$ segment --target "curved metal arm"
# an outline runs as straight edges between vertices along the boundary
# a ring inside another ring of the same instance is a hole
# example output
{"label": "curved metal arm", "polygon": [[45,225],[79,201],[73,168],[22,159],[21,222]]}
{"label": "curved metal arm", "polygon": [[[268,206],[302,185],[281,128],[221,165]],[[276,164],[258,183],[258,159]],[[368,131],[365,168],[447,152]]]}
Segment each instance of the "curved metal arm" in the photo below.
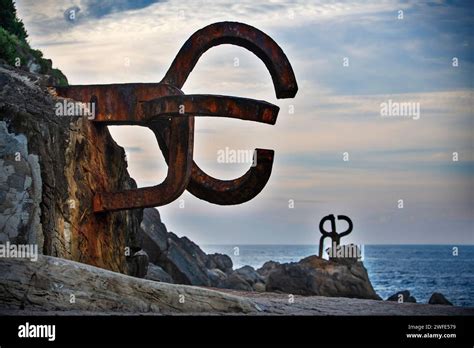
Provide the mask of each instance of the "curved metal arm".
{"label": "curved metal arm", "polygon": [[295,76],[291,65],[283,51],[274,40],[261,31],[249,25],[236,22],[221,22],[212,24],[201,29],[196,32],[187,40],[178,53],[162,81],[162,83],[168,83],[181,89],[202,54],[212,47],[223,44],[230,44],[244,47],[256,55],[263,61],[270,73],[272,78],[277,98],[291,98],[296,95],[298,88]]}
{"label": "curved metal arm", "polygon": [[[291,98],[295,96],[298,89],[295,76],[292,67],[283,51],[274,40],[260,30],[245,24],[234,22],[222,22],[212,24],[196,32],[187,40],[178,53],[161,83],[171,84],[181,89],[190,73],[194,68],[202,54],[212,47],[223,44],[231,44],[243,47],[249,50],[262,60],[271,74],[277,98]],[[221,180],[214,178],[202,171],[194,162],[190,181],[188,187],[188,191],[197,197],[212,203],[227,205],[239,204],[248,201],[257,195],[267,183],[271,173],[274,154],[273,150],[257,149],[257,166],[251,169],[241,177],[234,180]],[[244,110],[250,114],[245,115],[241,112],[233,114],[229,109],[220,107],[223,116],[255,120],[263,119],[250,110]],[[212,115],[216,115],[220,111],[216,109]],[[160,146],[162,150],[167,146]],[[256,101],[252,101],[254,107]],[[166,150],[163,155],[166,157]]]}
{"label": "curved metal arm", "polygon": [[260,193],[268,182],[271,174],[274,156],[274,151],[266,149],[255,149],[257,165],[251,168],[242,176],[233,180],[221,180],[213,178],[205,173],[194,163],[192,171],[191,179],[188,185],[187,190],[195,196],[211,203],[222,205],[232,205],[244,203],[252,199]]}
{"label": "curved metal arm", "polygon": [[121,192],[105,192],[96,194],[93,199],[93,208],[94,212],[114,211],[118,210],[160,206],[167,204],[175,200],[183,193],[187,186],[191,176],[193,151],[194,117],[187,117],[185,118],[173,118],[169,127],[170,135],[170,139],[172,146],[165,157],[169,163],[167,176],[163,182],[157,186],[120,191]]}
{"label": "curved metal arm", "polygon": [[347,235],[351,233],[353,229],[353,224],[351,220],[348,216],[342,215],[338,215],[337,218],[339,220],[343,220],[347,222],[348,224],[348,228],[346,231],[339,233],[339,238],[340,238]]}

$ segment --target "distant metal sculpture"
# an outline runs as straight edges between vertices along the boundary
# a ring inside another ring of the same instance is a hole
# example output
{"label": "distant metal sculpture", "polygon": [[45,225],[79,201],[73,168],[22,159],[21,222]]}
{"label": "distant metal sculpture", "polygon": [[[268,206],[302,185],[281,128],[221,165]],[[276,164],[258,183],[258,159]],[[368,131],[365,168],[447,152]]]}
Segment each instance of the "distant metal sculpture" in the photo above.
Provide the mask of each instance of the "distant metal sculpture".
{"label": "distant metal sculpture", "polygon": [[[319,225],[319,229],[322,235],[320,239],[319,246],[319,257],[323,257],[323,251],[324,239],[328,237],[332,240],[331,246],[335,245],[339,246],[341,238],[351,233],[353,229],[353,224],[350,218],[344,215],[337,215],[337,220],[345,220],[348,224],[348,228],[345,232],[338,233],[336,229],[336,220],[334,215],[330,214],[321,219]],[[324,223],[329,220],[331,223],[331,232],[326,231],[324,228]]]}
{"label": "distant metal sculpture", "polygon": [[279,110],[278,106],[262,101],[237,97],[214,95],[184,95],[181,89],[202,54],[212,47],[222,44],[231,44],[241,46],[251,51],[264,62],[271,75],[277,98],[294,98],[298,89],[293,70],[284,52],[269,36],[252,26],[235,22],[222,22],[209,25],[193,34],[183,45],[160,83],[142,83],[99,85],[80,85],[56,88],[58,95],[87,103],[95,103],[95,118],[91,121],[98,124],[115,125],[137,125],[146,126],[153,130],[168,166],[167,178],[157,186],[127,190],[118,192],[104,192],[96,194],[93,199],[93,212],[100,212],[159,206],[167,204],[178,198],[186,189],[195,196],[212,203],[222,205],[235,205],[251,200],[264,188],[271,174],[274,155],[274,151],[267,149],[256,149],[256,165],[239,178],[232,180],[220,180],[210,176],[200,169],[193,159],[194,116],[209,116],[226,117],[271,124],[275,124]]}

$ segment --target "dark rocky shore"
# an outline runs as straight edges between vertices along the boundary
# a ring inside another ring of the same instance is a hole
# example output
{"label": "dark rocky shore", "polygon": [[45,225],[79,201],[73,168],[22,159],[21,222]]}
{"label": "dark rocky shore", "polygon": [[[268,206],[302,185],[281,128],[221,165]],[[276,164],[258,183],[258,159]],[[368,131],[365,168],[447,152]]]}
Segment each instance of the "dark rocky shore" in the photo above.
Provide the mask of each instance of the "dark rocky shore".
{"label": "dark rocky shore", "polygon": [[[36,262],[19,258],[0,258],[0,311],[4,314],[105,314],[236,314],[387,315],[473,315],[473,308],[410,303],[410,294],[395,294],[395,301],[382,301],[374,291],[363,263],[349,259],[323,260],[313,255],[295,263],[282,264],[270,261],[257,270],[247,266],[234,270],[230,256],[219,254],[207,255],[192,241],[168,231],[156,209],[134,210],[103,214],[93,214],[91,204],[94,192],[122,190],[137,187],[128,174],[124,151],[111,137],[107,128],[93,125],[84,118],[55,116],[55,102],[61,101],[47,85],[50,77],[13,68],[5,63],[0,65],[0,244],[36,244],[42,256]],[[450,304],[439,293],[430,303]]]}

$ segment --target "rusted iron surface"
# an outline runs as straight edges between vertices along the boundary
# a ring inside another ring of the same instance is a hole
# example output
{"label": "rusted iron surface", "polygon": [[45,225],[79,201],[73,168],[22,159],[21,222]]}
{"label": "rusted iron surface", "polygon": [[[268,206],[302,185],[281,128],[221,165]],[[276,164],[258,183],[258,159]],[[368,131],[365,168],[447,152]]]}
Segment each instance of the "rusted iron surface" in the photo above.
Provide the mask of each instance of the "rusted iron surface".
{"label": "rusted iron surface", "polygon": [[212,116],[234,118],[270,124],[275,124],[279,110],[277,106],[264,101],[260,101],[246,98],[212,95],[180,95],[178,96],[169,96],[157,98],[147,102],[142,103],[141,107],[145,121],[151,121],[155,118],[161,116],[177,116],[181,115],[196,116]]}
{"label": "rusted iron surface", "polygon": [[183,93],[177,88],[168,84],[154,83],[131,83],[129,84],[89,85],[76,85],[64,87],[56,87],[57,94],[62,97],[72,99],[86,103],[90,102],[96,99],[94,122],[103,122],[111,125],[115,124],[122,125],[144,124],[143,114],[141,110],[141,102],[152,100],[160,96],[178,95]]}
{"label": "rusted iron surface", "polygon": [[209,25],[193,34],[182,47],[160,83],[142,83],[56,87],[57,95],[86,103],[93,102],[95,106],[95,116],[91,121],[99,124],[122,125],[139,125],[149,127],[155,134],[161,150],[168,165],[168,173],[166,179],[160,185],[117,192],[107,192],[97,193],[93,200],[94,213],[165,205],[179,197],[185,189],[197,197],[212,203],[223,205],[239,204],[254,198],[265,186],[271,174],[275,151],[266,149],[256,149],[255,153],[257,165],[252,167],[242,176],[233,180],[220,180],[210,176],[200,169],[193,159],[194,116],[228,117],[274,125],[279,111],[277,106],[264,101],[230,96],[210,95],[184,95],[181,89],[202,54],[212,47],[222,44],[231,44],[243,47],[251,51],[264,62],[272,78],[277,98],[291,98],[295,96],[298,88],[292,68],[282,49],[268,36],[259,30],[246,24],[231,22],[222,22]]}
{"label": "rusted iron surface", "polygon": [[94,212],[114,211],[118,210],[160,206],[170,203],[179,197],[185,190],[190,180],[192,167],[194,126],[194,117],[187,117],[185,118],[173,118],[170,122],[170,141],[169,156],[168,161],[173,164],[168,167],[168,171],[165,180],[159,185],[151,187],[133,189],[117,192],[105,192],[96,194],[93,199],[93,208]]}
{"label": "rusted iron surface", "polygon": [[195,33],[187,40],[178,53],[162,81],[180,88],[182,88],[187,78],[199,59],[206,51],[212,47],[223,44],[230,44],[243,47],[254,53],[263,61],[270,73],[272,78],[277,98],[293,98],[296,94],[298,89],[296,79],[292,67],[283,51],[276,43],[276,42],[263,32],[249,25],[236,22],[221,22],[209,25],[199,30]]}
{"label": "rusted iron surface", "polygon": [[233,180],[221,180],[213,178],[205,173],[195,164],[193,166],[191,179],[188,185],[187,190],[195,196],[211,203],[222,205],[233,205],[243,203],[252,199],[262,191],[270,177],[272,169],[274,154],[274,150],[262,149],[256,149],[255,153],[257,157],[256,161],[257,165],[252,167],[242,176]]}

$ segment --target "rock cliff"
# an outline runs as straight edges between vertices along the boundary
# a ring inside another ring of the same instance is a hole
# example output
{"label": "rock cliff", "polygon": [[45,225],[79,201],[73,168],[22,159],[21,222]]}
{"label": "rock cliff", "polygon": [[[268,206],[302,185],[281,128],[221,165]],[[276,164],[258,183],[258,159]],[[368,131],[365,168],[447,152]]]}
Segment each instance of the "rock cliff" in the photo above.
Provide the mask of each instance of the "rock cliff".
{"label": "rock cliff", "polygon": [[112,191],[136,187],[128,173],[123,149],[116,144],[105,127],[94,126],[84,118],[57,116],[55,112],[55,104],[58,100],[46,87],[47,82],[44,76],[27,72],[4,65],[0,66],[0,242],[23,243],[38,243],[41,253],[89,264],[124,273],[129,273],[126,250],[130,250],[130,258],[140,249],[137,233],[142,216],[141,210],[119,212],[101,215],[90,213],[93,193],[102,190]]}

